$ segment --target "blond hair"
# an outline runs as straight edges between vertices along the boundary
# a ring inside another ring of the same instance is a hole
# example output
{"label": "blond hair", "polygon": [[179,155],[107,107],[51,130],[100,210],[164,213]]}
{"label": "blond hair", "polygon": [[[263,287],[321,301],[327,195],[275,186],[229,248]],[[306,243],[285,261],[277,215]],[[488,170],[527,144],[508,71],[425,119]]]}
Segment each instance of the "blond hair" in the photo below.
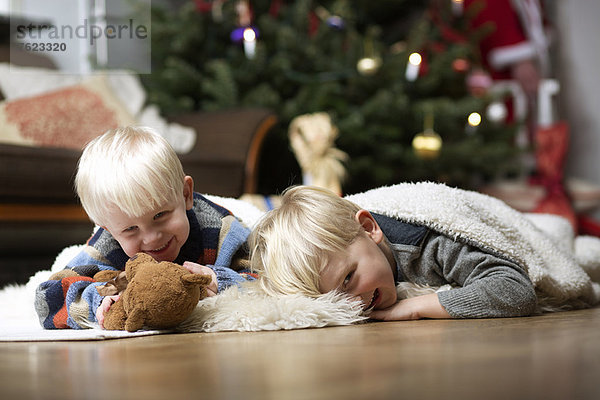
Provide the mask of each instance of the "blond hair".
{"label": "blond hair", "polygon": [[251,268],[261,276],[260,282],[266,292],[273,295],[284,294],[300,294],[317,298],[321,293],[319,289],[320,275],[332,252],[345,251],[361,232],[361,226],[354,218],[360,207],[328,190],[316,187],[298,186],[288,189],[283,193],[281,206],[267,213],[258,223],[254,229],[249,240],[251,251]]}
{"label": "blond hair", "polygon": [[75,181],[75,188],[83,206],[89,217],[98,225],[105,225],[107,221],[106,211],[109,206],[115,206],[129,216],[137,217],[178,198],[183,192],[185,174],[177,155],[165,139],[152,129],[147,127],[128,126],[110,130],[92,140],[85,148],[79,161]]}

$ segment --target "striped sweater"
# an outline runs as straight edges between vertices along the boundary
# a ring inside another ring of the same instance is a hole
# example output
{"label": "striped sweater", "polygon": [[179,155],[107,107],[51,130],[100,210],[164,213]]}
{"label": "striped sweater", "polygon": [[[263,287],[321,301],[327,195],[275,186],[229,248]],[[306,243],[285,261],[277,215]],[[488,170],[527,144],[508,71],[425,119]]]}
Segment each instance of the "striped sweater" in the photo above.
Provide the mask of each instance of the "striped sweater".
{"label": "striped sweater", "polygon": [[[114,237],[106,230],[99,228],[88,241],[82,251],[68,263],[65,269],[55,274],[47,281],[38,286],[35,298],[35,308],[42,326],[47,329],[82,329],[94,326],[96,322],[95,313],[103,298],[95,288],[103,282],[96,282],[92,277],[101,270],[124,270],[128,257]],[[231,285],[254,279],[252,275],[244,271],[248,264],[248,253],[247,238],[250,230],[226,209],[210,201],[198,193],[194,193],[194,204],[192,209],[187,211],[190,228],[189,237],[182,247],[175,263],[181,264],[185,261],[191,261],[211,267],[217,275],[219,291]]]}

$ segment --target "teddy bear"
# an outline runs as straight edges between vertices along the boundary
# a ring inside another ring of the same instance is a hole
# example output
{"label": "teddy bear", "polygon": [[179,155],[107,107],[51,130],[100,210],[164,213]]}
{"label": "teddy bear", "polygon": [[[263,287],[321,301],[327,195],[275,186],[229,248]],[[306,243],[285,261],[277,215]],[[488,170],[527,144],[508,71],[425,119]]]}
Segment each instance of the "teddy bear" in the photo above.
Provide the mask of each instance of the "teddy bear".
{"label": "teddy bear", "polygon": [[157,262],[149,254],[139,253],[127,261],[125,271],[120,273],[115,271],[101,271],[94,276],[94,280],[107,282],[106,285],[97,287],[98,292],[102,295],[121,293],[120,297],[105,314],[104,328],[110,330],[125,330],[133,332],[143,328],[166,329],[173,328],[185,320],[192,312],[199,301],[207,296],[206,288],[210,283],[212,278],[208,275],[192,274],[186,268],[171,262]]}

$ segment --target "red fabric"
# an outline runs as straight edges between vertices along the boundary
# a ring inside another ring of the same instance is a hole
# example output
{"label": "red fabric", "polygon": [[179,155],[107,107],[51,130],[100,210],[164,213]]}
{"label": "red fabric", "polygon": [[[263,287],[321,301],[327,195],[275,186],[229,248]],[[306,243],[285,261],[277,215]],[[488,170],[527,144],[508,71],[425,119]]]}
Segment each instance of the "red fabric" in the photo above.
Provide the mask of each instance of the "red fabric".
{"label": "red fabric", "polygon": [[314,37],[316,34],[319,28],[320,24],[320,20],[318,16],[314,12],[310,12],[308,18],[308,33],[309,37]]}
{"label": "red fabric", "polygon": [[579,215],[578,218],[579,235],[588,235],[600,237],[600,222],[597,221],[588,216],[584,215]]}
{"label": "red fabric", "polygon": [[209,248],[205,248],[202,253],[201,258],[199,261],[200,264],[204,264],[204,265],[208,264],[211,265],[215,263],[217,255],[217,250],[215,249]]}
{"label": "red fabric", "polygon": [[17,126],[21,137],[33,141],[34,145],[69,148],[80,150],[92,139],[109,129],[115,128],[119,125],[117,113],[106,105],[101,95],[83,86],[74,86],[34,97],[14,100],[6,103],[4,109],[7,122]]}
{"label": "red fabric", "polygon": [[541,176],[554,182],[561,182],[563,178],[563,167],[565,162],[568,145],[568,135],[569,137],[568,127],[565,121],[561,121],[545,128],[539,128],[536,134],[536,164],[538,172]]}
{"label": "red fabric", "polygon": [[[53,323],[56,329],[65,329],[69,328],[67,321],[68,317],[67,302],[64,303],[60,310],[54,315],[53,319]],[[66,298],[67,292],[69,288],[74,282],[82,281],[86,281],[95,282],[92,278],[80,276],[73,276],[61,279],[61,284],[63,292],[63,298]]]}
{"label": "red fabric", "polygon": [[282,0],[273,0],[269,8],[269,14],[273,17],[278,17],[282,4]]}
{"label": "red fabric", "polygon": [[195,2],[196,10],[201,13],[207,13],[212,11],[212,9],[213,5],[211,1],[199,0],[195,0]]}
{"label": "red fabric", "polygon": [[577,233],[577,218],[563,183],[563,168],[568,147],[568,127],[565,121],[561,121],[549,127],[537,129],[536,138],[536,153],[537,175],[532,179],[533,183],[544,185],[547,194],[533,211],[539,213],[548,213],[562,216],[568,219]]}
{"label": "red fabric", "polygon": [[480,44],[481,55],[483,64],[491,72],[493,79],[511,79],[506,70],[501,71],[495,70],[489,65],[487,61],[489,53],[495,49],[501,47],[521,44],[528,41],[517,14],[512,5],[510,0],[464,0],[465,11],[475,3],[479,3],[484,4],[480,13],[475,16],[471,22],[471,26],[476,29],[481,27],[485,24],[492,24],[494,31],[484,38]]}

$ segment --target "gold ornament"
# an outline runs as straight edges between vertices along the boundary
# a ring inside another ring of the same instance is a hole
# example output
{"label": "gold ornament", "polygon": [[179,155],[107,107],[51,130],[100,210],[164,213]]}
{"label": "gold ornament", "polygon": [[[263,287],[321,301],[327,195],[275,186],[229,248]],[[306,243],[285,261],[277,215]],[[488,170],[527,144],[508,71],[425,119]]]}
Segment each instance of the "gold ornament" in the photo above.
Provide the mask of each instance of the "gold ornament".
{"label": "gold ornament", "polygon": [[434,159],[438,157],[442,147],[442,138],[433,129],[433,114],[430,113],[425,116],[424,131],[418,134],[413,138],[412,143],[413,149],[417,156],[423,159]]}

